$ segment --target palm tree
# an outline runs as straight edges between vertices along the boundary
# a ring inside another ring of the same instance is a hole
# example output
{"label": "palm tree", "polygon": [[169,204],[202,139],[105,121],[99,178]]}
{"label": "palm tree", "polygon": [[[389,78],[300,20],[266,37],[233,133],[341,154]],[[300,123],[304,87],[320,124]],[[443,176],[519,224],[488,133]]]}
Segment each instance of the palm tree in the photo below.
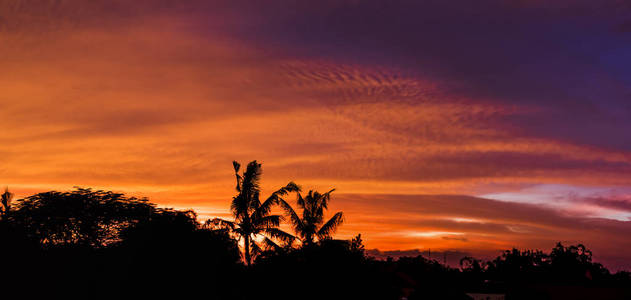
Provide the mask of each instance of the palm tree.
{"label": "palm tree", "polygon": [[302,211],[302,217],[300,217],[292,207],[288,203],[281,199],[280,204],[288,216],[295,232],[298,236],[303,245],[310,245],[314,243],[316,239],[319,241],[329,238],[343,222],[343,212],[338,212],[324,224],[324,212],[327,208],[330,199],[330,195],[335,189],[331,190],[322,194],[316,191],[310,190],[307,196],[303,198],[298,192],[297,200],[297,204]]}
{"label": "palm tree", "polygon": [[12,200],[13,196],[13,193],[9,192],[8,188],[5,188],[4,194],[0,195],[0,201],[2,205],[2,215],[4,216],[8,214],[10,208],[10,204]]}
{"label": "palm tree", "polygon": [[262,247],[258,245],[259,241],[263,242],[266,248],[276,248],[280,247],[274,240],[280,241],[286,244],[291,244],[295,238],[290,234],[285,232],[278,228],[282,219],[282,215],[272,215],[271,212],[272,207],[281,201],[285,201],[281,198],[291,192],[300,192],[300,187],[291,181],[285,186],[271,194],[262,204],[259,198],[260,190],[259,182],[261,175],[261,165],[255,161],[249,163],[242,175],[239,174],[240,166],[239,162],[233,161],[236,178],[236,190],[238,193],[233,199],[231,205],[231,210],[234,217],[234,221],[229,221],[217,218],[212,220],[207,220],[205,226],[208,228],[220,228],[227,229],[238,236],[239,240],[243,240],[244,259],[250,267],[252,258],[262,251]]}

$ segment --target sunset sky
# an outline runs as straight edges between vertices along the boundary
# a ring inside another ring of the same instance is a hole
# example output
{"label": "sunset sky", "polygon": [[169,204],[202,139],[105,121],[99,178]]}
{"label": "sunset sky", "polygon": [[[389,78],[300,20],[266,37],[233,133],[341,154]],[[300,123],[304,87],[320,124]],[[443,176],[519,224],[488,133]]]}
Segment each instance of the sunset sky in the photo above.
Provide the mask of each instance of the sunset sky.
{"label": "sunset sky", "polygon": [[7,186],[20,197],[47,190],[69,190],[76,186],[113,190],[151,199],[163,206],[196,210],[202,219],[227,215],[234,190],[233,159],[244,164],[255,159],[262,163],[264,195],[292,180],[306,189],[335,189],[330,214],[342,209],[347,218],[336,237],[347,238],[361,232],[367,249],[449,251],[487,257],[512,247],[550,249],[559,241],[584,244],[595,252],[595,259],[614,269],[631,269],[631,26],[631,2],[620,0],[503,1],[499,0],[407,1],[382,0],[256,1],[42,0],[38,1],[0,0],[0,186]]}

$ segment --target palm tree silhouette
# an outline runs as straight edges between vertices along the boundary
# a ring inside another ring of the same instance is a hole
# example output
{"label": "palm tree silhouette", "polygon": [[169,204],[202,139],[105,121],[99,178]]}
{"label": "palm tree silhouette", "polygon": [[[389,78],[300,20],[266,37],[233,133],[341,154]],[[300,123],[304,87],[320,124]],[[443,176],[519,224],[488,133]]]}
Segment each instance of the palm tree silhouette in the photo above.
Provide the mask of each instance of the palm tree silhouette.
{"label": "palm tree silhouette", "polygon": [[289,217],[294,230],[298,236],[303,245],[312,245],[317,237],[318,241],[329,238],[343,222],[344,219],[342,211],[338,212],[324,224],[324,212],[327,208],[330,199],[330,195],[335,189],[331,190],[322,194],[316,191],[310,190],[307,196],[303,198],[299,192],[297,198],[297,203],[302,211],[302,217],[300,217],[292,207],[285,201],[281,199],[279,203]]}
{"label": "palm tree silhouette", "polygon": [[256,160],[249,163],[242,175],[239,174],[240,166],[239,162],[233,161],[236,179],[236,191],[239,193],[233,199],[231,205],[231,210],[234,216],[233,222],[217,218],[206,221],[205,226],[209,228],[219,228],[228,229],[238,236],[239,240],[243,239],[243,244],[244,258],[248,266],[250,266],[252,257],[261,252],[262,248],[258,244],[259,241],[264,243],[265,248],[277,248],[279,247],[273,239],[278,240],[286,244],[291,244],[295,238],[290,234],[278,228],[282,219],[282,215],[272,215],[271,212],[272,207],[281,201],[285,201],[281,198],[291,192],[299,192],[300,188],[296,183],[290,182],[285,186],[271,194],[262,204],[259,198],[260,190],[261,165]]}

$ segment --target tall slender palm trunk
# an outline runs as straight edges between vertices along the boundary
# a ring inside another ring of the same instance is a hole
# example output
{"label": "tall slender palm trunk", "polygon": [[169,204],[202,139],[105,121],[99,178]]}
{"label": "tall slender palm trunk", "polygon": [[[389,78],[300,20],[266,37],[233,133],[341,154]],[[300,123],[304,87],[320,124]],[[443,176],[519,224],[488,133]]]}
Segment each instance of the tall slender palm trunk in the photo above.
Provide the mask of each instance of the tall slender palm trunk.
{"label": "tall slender palm trunk", "polygon": [[244,250],[246,263],[249,268],[251,266],[250,247],[250,236],[248,235],[246,235],[244,241]]}

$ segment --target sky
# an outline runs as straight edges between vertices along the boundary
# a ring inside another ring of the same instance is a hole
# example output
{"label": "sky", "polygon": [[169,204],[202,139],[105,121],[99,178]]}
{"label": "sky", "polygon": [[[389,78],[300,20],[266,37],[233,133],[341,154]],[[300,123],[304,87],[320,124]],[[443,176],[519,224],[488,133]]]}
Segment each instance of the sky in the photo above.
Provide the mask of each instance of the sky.
{"label": "sky", "polygon": [[613,270],[631,269],[631,119],[631,2],[619,0],[499,1],[402,1],[384,0],[290,1],[62,0],[0,0],[0,186],[7,186],[20,197],[47,190],[69,190],[76,186],[112,190],[150,199],[163,206],[196,210],[202,219],[229,216],[229,202],[235,193],[232,161],[263,163],[263,187],[265,195],[293,180],[307,190],[327,191],[335,187],[329,214],[343,210],[346,218],[336,237],[349,238],[360,232],[367,248],[386,253],[446,252],[492,258],[503,249],[551,249],[557,242],[582,243],[595,252],[595,259]]}

